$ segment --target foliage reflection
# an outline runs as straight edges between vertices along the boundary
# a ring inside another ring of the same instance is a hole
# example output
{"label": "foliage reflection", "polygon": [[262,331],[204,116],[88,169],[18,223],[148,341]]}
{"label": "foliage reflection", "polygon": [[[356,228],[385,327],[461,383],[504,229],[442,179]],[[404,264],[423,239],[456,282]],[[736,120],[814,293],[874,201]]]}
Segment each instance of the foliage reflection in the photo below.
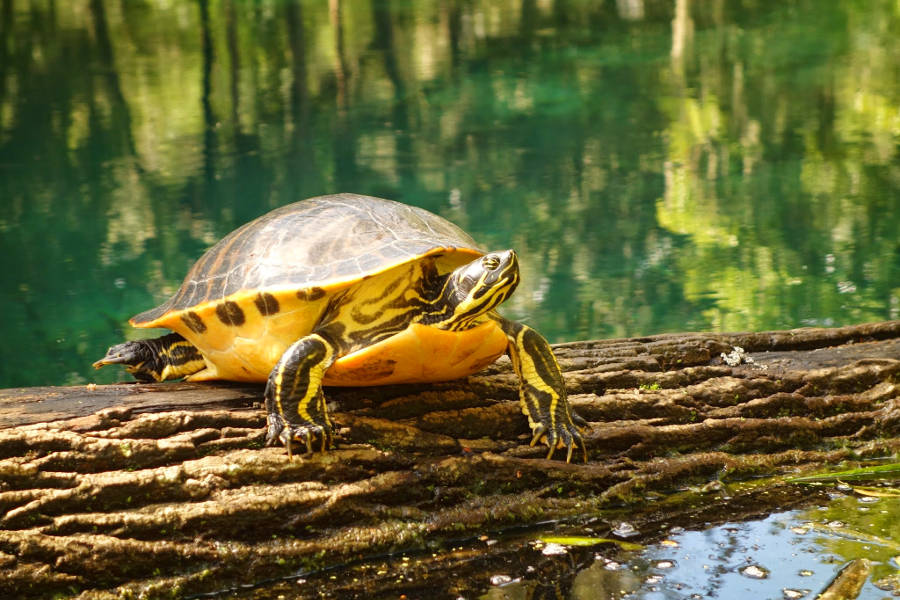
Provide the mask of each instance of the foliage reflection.
{"label": "foliage reflection", "polygon": [[536,326],[554,341],[699,329],[762,329],[847,323],[900,317],[900,159],[900,76],[895,61],[900,35],[900,5],[890,0],[824,2],[588,0],[315,2],[200,0],[196,3],[94,0],[60,3],[2,0],[0,4],[0,167],[3,182],[0,249],[13,260],[0,274],[5,343],[0,350],[0,386],[94,381],[88,365],[111,343],[132,335],[124,319],[167,297],[203,250],[234,227],[276,206],[321,193],[352,191],[397,199],[428,208],[459,223],[489,248],[516,247],[523,259],[524,283],[505,311]]}

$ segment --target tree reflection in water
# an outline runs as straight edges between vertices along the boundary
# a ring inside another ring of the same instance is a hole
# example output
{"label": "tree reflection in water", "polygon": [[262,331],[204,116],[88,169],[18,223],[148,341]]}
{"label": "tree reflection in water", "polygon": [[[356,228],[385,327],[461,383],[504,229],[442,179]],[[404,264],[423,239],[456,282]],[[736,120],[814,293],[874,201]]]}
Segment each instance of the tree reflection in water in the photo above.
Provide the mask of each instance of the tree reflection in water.
{"label": "tree reflection in water", "polygon": [[194,3],[88,1],[72,3],[3,0],[0,4],[0,167],[3,181],[0,250],[12,259],[0,275],[5,344],[0,348],[0,386],[77,383],[95,379],[88,366],[99,350],[131,332],[124,320],[174,291],[190,264],[220,236],[272,207],[320,193],[354,191],[415,203],[459,222],[487,247],[519,249],[525,280],[505,312],[540,329],[554,341],[702,329],[767,329],[897,318],[900,313],[900,195],[900,101],[896,60],[900,11],[896,2],[605,1],[318,2],[202,0]]}

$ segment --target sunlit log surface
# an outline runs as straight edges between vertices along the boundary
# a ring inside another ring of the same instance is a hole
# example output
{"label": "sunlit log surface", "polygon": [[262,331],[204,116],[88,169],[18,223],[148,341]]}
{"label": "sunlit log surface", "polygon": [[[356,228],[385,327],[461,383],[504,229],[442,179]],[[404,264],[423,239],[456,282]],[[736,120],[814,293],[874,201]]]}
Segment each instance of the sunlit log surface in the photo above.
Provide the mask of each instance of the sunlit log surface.
{"label": "sunlit log surface", "polygon": [[[469,540],[461,551],[427,553],[410,577],[394,579],[356,568],[352,576],[322,577],[306,588],[292,581],[289,593],[345,597],[414,594],[430,587],[459,592],[473,567],[516,558],[477,547],[479,535],[550,520],[601,517],[591,525],[598,535],[608,534],[610,508],[637,526],[652,541],[662,525],[698,526],[809,502],[810,492],[779,481],[721,495],[719,483],[801,472],[844,461],[885,456],[900,452],[900,320],[852,327],[739,334],[680,334],[556,345],[575,410],[589,422],[587,465],[544,459],[545,449],[528,447],[527,424],[519,412],[515,377],[506,358],[480,376],[440,385],[328,390],[338,431],[335,451],[288,461],[283,448],[263,448],[262,387],[224,384],[130,384],[90,387],[14,389],[0,394],[0,597],[168,597],[198,593],[306,573],[391,552],[439,547],[444,540]],[[654,501],[689,486],[707,487],[690,502]],[[747,353],[732,367],[722,358],[737,346]],[[555,574],[563,592],[566,577]]]}

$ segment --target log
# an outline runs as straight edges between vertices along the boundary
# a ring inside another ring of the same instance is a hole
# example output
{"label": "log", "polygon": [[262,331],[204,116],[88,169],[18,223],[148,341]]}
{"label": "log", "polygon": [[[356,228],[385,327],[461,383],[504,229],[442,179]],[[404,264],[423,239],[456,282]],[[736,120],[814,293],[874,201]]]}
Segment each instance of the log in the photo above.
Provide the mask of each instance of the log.
{"label": "log", "polygon": [[[357,565],[398,552],[421,552],[407,576],[382,585],[382,591],[414,597],[433,586],[459,594],[474,569],[516,562],[516,548],[500,545],[490,553],[478,538],[549,521],[589,522],[595,534],[608,536],[615,516],[633,523],[649,541],[672,525],[697,526],[803,504],[816,497],[780,478],[838,463],[895,455],[900,449],[900,320],[839,328],[724,334],[687,333],[555,345],[574,409],[590,423],[585,438],[590,460],[584,464],[544,459],[545,449],[529,447],[528,426],[518,407],[516,377],[505,357],[477,376],[444,384],[326,390],[337,429],[335,450],[288,460],[284,448],[263,448],[265,418],[261,386],[233,384],[131,384],[1,390],[0,403],[0,597],[159,598],[209,593],[300,574],[308,587],[287,581],[291,596],[365,597],[380,575]],[[565,586],[559,562],[539,565]],[[731,486],[731,483],[771,476],[763,486]],[[326,576],[335,565],[347,565],[337,577]]]}

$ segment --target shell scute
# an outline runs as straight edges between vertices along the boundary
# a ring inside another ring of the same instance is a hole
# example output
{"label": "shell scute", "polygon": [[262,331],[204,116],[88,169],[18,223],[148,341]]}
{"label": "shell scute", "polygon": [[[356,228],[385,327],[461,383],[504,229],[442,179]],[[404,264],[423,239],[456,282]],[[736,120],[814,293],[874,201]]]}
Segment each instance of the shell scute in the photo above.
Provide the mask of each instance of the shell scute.
{"label": "shell scute", "polygon": [[[258,294],[281,292],[290,289],[302,299],[304,293],[312,299],[386,269],[433,254],[460,252],[472,257],[482,253],[472,238],[455,225],[425,210],[388,200],[352,194],[338,194],[313,198],[278,208],[235,230],[207,251],[191,268],[178,291],[166,303],[131,318],[131,324],[137,327],[166,327],[183,320],[193,332],[196,319],[183,315],[209,304],[220,305],[225,300],[234,301],[245,314]],[[225,309],[227,316],[237,312]]]}

